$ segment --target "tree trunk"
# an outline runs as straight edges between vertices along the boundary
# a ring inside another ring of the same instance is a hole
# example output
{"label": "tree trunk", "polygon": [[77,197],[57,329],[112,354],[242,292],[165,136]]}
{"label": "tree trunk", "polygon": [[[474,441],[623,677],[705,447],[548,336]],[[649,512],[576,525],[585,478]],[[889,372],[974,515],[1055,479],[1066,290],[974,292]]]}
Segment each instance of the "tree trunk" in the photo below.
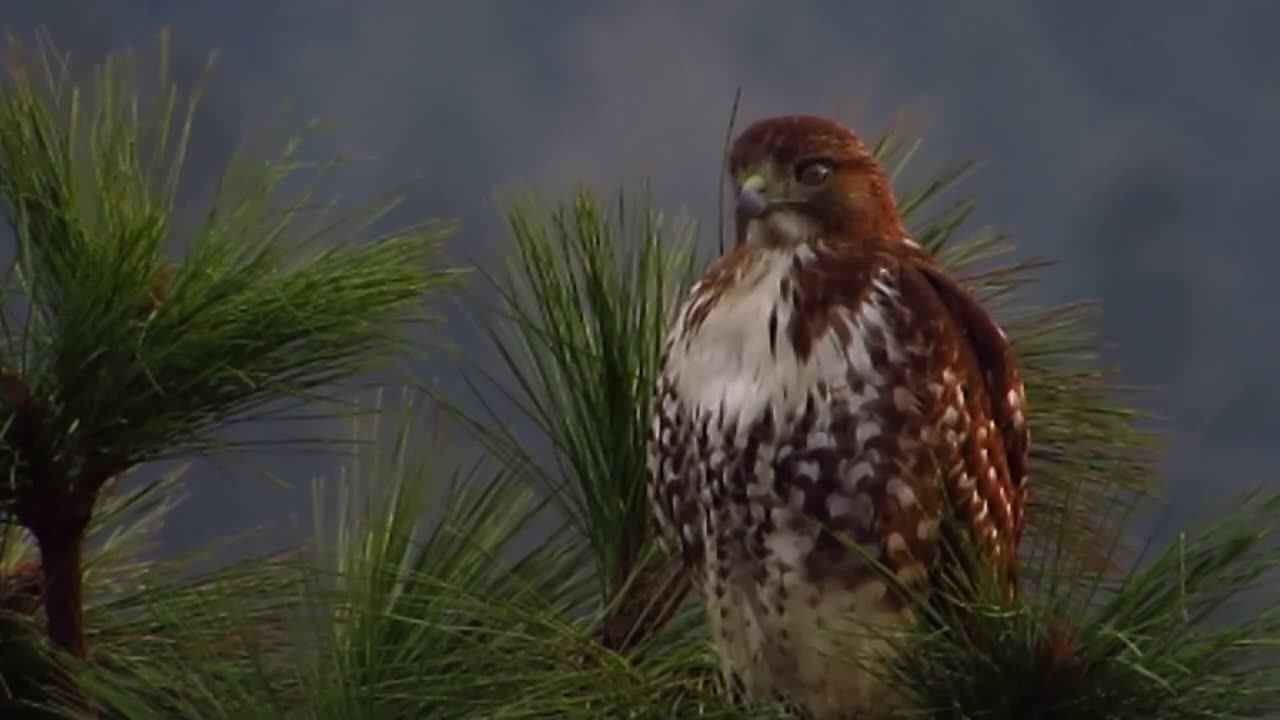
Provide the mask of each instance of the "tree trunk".
{"label": "tree trunk", "polygon": [[87,650],[83,612],[82,573],[83,527],[78,529],[60,527],[37,533],[36,538],[40,553],[44,585],[44,604],[50,640],[61,649],[82,660],[87,657]]}
{"label": "tree trunk", "polygon": [[[53,644],[81,661],[87,659],[86,629],[83,611],[83,566],[82,557],[87,518],[87,514],[84,519],[54,524],[33,532],[40,552],[44,587],[44,605],[47,622],[47,633]],[[100,717],[96,705],[83,694],[72,677],[65,675],[61,678],[68,701],[88,720]]]}

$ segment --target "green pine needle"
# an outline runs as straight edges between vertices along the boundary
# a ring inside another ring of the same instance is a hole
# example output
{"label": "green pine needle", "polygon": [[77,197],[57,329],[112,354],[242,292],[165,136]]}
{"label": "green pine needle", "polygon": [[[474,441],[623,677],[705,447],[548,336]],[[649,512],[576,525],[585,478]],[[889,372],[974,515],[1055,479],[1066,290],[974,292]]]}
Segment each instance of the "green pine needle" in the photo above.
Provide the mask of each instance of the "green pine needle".
{"label": "green pine needle", "polygon": [[639,569],[653,539],[644,486],[636,480],[643,476],[649,427],[648,410],[671,306],[691,275],[691,236],[686,225],[667,223],[649,204],[645,194],[633,199],[621,194],[610,207],[583,191],[567,206],[546,213],[534,196],[522,196],[511,203],[506,216],[516,252],[505,273],[489,278],[503,305],[486,329],[513,383],[486,378],[507,395],[555,448],[556,467],[542,466],[523,449],[528,446],[509,432],[509,421],[492,415],[469,422],[502,458],[536,476],[593,552],[606,595],[616,592]]}
{"label": "green pine needle", "polygon": [[[143,461],[216,446],[215,430],[277,410],[285,398],[322,398],[325,390],[403,352],[403,323],[424,318],[422,296],[447,285],[454,273],[432,268],[445,227],[427,226],[396,230],[365,244],[359,236],[398,202],[398,197],[359,215],[329,218],[325,208],[311,209],[313,189],[306,185],[297,197],[284,197],[284,184],[319,179],[323,172],[300,161],[300,142],[292,141],[276,161],[235,164],[182,257],[172,255],[174,198],[198,92],[184,99],[163,73],[153,101],[132,88],[133,67],[127,56],[112,56],[96,70],[90,92],[73,85],[60,57],[46,46],[29,62],[15,44],[7,82],[0,93],[0,210],[20,246],[3,310],[0,373],[17,378],[36,399],[54,473],[90,484]],[[34,482],[21,468],[5,484]]]}

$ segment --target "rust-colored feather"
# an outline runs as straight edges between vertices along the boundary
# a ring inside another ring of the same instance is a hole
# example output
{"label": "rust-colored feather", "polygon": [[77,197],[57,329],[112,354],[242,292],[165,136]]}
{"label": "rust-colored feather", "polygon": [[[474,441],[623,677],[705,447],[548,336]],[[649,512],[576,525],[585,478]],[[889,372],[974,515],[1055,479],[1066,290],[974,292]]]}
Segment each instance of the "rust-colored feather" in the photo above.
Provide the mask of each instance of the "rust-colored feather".
{"label": "rust-colored feather", "polygon": [[920,269],[963,334],[963,340],[973,355],[976,368],[974,380],[985,388],[987,397],[985,410],[989,412],[998,434],[980,446],[990,452],[1000,452],[1005,460],[1009,485],[1006,498],[995,511],[1000,517],[1001,530],[1008,534],[1013,550],[1020,539],[1024,522],[1025,492],[1028,475],[1030,432],[1026,417],[1025,387],[1014,351],[1006,335],[989,312],[956,280],[932,264],[921,264]]}

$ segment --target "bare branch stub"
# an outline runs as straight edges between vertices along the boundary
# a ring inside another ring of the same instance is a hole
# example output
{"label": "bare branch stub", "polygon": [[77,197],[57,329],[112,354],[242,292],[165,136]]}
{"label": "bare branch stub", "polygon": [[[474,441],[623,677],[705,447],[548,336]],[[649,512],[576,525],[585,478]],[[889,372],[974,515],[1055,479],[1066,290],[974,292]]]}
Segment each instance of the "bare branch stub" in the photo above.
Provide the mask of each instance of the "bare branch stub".
{"label": "bare branch stub", "polygon": [[595,640],[605,647],[616,652],[628,650],[656,633],[672,619],[691,588],[690,580],[678,558],[673,558],[643,572],[622,590],[622,596],[594,633]]}
{"label": "bare branch stub", "polygon": [[6,571],[0,572],[0,611],[25,616],[33,615],[41,606],[44,589],[40,565],[34,561],[25,561]]}

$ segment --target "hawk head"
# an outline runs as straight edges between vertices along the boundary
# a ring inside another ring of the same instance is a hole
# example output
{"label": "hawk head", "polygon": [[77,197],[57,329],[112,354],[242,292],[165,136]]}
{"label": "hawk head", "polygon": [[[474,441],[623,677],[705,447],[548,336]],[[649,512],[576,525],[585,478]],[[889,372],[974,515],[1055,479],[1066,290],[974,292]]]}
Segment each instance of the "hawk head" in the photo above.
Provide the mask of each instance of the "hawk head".
{"label": "hawk head", "polygon": [[728,163],[730,179],[738,193],[736,206],[737,242],[770,246],[789,245],[821,237],[828,242],[843,241],[866,243],[895,242],[906,236],[893,197],[891,187],[878,162],[853,132],[829,119],[804,114],[768,118],[752,124],[738,136],[731,150]]}

